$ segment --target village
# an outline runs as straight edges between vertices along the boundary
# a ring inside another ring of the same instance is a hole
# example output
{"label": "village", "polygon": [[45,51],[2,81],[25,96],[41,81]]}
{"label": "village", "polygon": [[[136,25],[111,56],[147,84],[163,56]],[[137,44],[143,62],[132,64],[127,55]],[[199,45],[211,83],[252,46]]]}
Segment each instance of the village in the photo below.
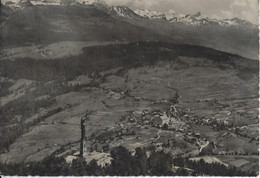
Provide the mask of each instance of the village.
{"label": "village", "polygon": [[[115,147],[121,145],[127,148],[134,155],[136,147],[146,147],[148,156],[151,150],[169,152],[176,157],[180,156],[184,158],[188,158],[192,160],[199,160],[199,158],[205,158],[206,161],[212,162],[217,162],[227,166],[229,165],[216,157],[223,155],[238,155],[259,154],[257,153],[250,153],[242,151],[230,150],[227,148],[221,148],[226,145],[218,141],[230,137],[239,137],[239,133],[246,129],[244,127],[234,127],[231,119],[217,119],[205,117],[199,117],[198,115],[192,114],[189,108],[184,108],[179,104],[169,105],[169,108],[164,111],[157,109],[138,111],[126,111],[126,114],[117,122],[113,128],[109,129],[101,130],[99,134],[96,133],[84,139],[84,157],[88,162],[96,158],[100,166],[105,166],[111,163],[111,158],[109,154],[110,150]],[[197,127],[204,127],[211,128],[214,132],[220,132],[218,138],[214,137],[208,136],[193,128],[194,124]],[[77,158],[76,155],[79,154],[76,144],[73,155],[67,155],[66,159],[68,163],[72,163],[72,160]],[[218,114],[223,114],[231,115],[228,112],[221,112]],[[113,96],[118,94],[113,94]],[[207,157],[202,157],[206,155]]]}
{"label": "village", "polygon": [[[198,161],[202,159],[209,163],[217,162],[223,165],[234,165],[247,170],[255,169],[258,152],[258,123],[257,116],[258,112],[255,108],[255,100],[248,98],[242,100],[234,98],[214,98],[214,91],[208,90],[204,85],[209,85],[210,79],[207,75],[200,75],[202,82],[199,95],[192,94],[191,86],[186,87],[186,83],[181,79],[187,76],[189,85],[197,85],[192,69],[183,71],[173,70],[168,64],[161,63],[154,67],[143,67],[129,70],[125,74],[121,68],[99,74],[81,75],[74,78],[60,80],[37,84],[26,80],[14,81],[13,84],[18,83],[17,90],[21,90],[27,96],[34,92],[29,101],[24,97],[18,96],[22,102],[22,106],[33,105],[37,106],[28,117],[20,118],[20,110],[17,111],[17,117],[10,117],[15,121],[20,119],[26,124],[22,127],[26,131],[24,135],[22,130],[15,137],[14,142],[9,149],[4,149],[0,159],[10,161],[18,160],[27,162],[34,161],[39,161],[50,155],[65,158],[70,165],[82,152],[82,156],[88,162],[96,160],[99,165],[104,167],[110,164],[112,159],[110,151],[119,146],[126,148],[134,156],[136,148],[146,148],[147,157],[152,152],[161,152],[169,153],[175,158],[180,157]],[[87,112],[90,119],[85,121],[85,134],[82,151],[80,144],[81,127],[80,122]],[[7,89],[7,96],[11,95],[16,91]],[[10,104],[15,104],[16,98],[10,98]],[[32,88],[33,91],[24,92],[26,88]],[[41,144],[36,144],[37,138],[41,139]],[[14,137],[10,128],[10,133],[10,137]],[[224,97],[226,92],[220,92]],[[10,116],[13,116],[11,110],[10,106]],[[225,76],[228,81],[230,76]],[[5,108],[9,108],[9,102]],[[53,88],[58,88],[56,92]]]}

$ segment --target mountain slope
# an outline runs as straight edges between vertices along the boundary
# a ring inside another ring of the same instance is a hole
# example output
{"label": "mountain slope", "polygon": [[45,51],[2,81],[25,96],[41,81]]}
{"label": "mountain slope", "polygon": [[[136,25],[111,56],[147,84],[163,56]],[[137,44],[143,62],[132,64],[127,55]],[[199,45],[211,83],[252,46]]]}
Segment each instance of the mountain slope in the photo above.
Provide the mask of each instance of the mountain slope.
{"label": "mountain slope", "polygon": [[[251,58],[258,59],[258,32],[258,28],[249,22],[237,18],[220,20],[204,17],[199,13],[191,15],[177,14],[173,11],[165,13],[155,11],[143,10],[137,10],[133,11],[127,7],[121,6],[109,7],[100,0],[89,0],[85,1],[81,0],[47,0],[43,2],[35,1],[22,1],[16,4],[17,6],[20,4],[23,10],[17,11],[2,28],[3,43],[5,46],[27,44],[42,44],[67,40],[90,41],[111,41],[115,40],[126,41],[163,41],[205,46]],[[55,3],[59,5],[54,6]]]}
{"label": "mountain slope", "polygon": [[5,25],[2,26],[2,34],[4,46],[16,46],[28,44],[48,44],[54,42],[67,40],[90,41],[113,41],[118,40],[123,41],[146,40],[159,40],[160,36],[141,27],[114,19],[114,18],[93,6],[81,6],[77,5],[71,6],[48,6],[38,5],[36,6],[29,6],[20,11],[18,11],[12,15]]}
{"label": "mountain slope", "polygon": [[1,13],[0,18],[0,23],[1,23],[7,20],[10,15],[14,12],[10,7],[3,5],[1,5],[0,10],[0,15]]}
{"label": "mountain slope", "polygon": [[[204,23],[205,19],[200,21],[200,25],[187,25],[187,23],[170,23],[166,20],[160,19],[153,19],[133,20],[125,18],[124,20],[132,24],[145,28],[149,30],[157,33],[161,35],[167,35],[169,40],[170,41],[183,44],[184,43],[186,44],[199,45],[216,49],[240,55],[246,57],[254,59],[258,59],[258,28],[247,28],[246,22],[239,20],[240,26],[234,25],[223,26],[216,23]],[[231,19],[230,22],[238,22],[238,19]],[[192,17],[185,17],[184,16],[179,18],[183,18],[187,19]],[[193,23],[192,19],[190,22]],[[245,25],[241,24],[245,23]]]}
{"label": "mountain slope", "polygon": [[28,6],[35,5],[58,5],[63,6],[75,5],[90,6],[94,6],[103,11],[111,15],[115,15],[131,19],[136,18],[142,19],[143,18],[152,20],[157,19],[165,20],[171,23],[182,23],[187,25],[191,25],[216,24],[222,26],[236,26],[245,28],[257,28],[257,25],[254,25],[246,20],[242,20],[237,18],[229,19],[211,19],[204,16],[199,12],[195,14],[179,14],[172,10],[167,11],[169,12],[164,12],[145,9],[137,9],[133,11],[129,8],[125,6],[108,6],[104,1],[100,0],[9,0],[2,2],[7,6],[8,6],[14,10],[20,10]]}
{"label": "mountain slope", "polygon": [[[205,46],[232,53],[254,59],[258,59],[258,37],[258,30],[257,26],[247,21],[236,18],[230,19],[212,19],[205,17],[199,12],[192,15],[177,14],[173,11],[171,11],[164,13],[156,11],[142,10],[138,10],[132,11],[128,8],[119,6],[117,7],[111,7],[103,6],[102,10],[116,18],[118,18],[132,24],[136,25],[164,36],[168,36],[167,41],[171,42]],[[120,9],[116,11],[108,11],[103,9]]]}
{"label": "mountain slope", "polygon": [[[3,77],[14,78],[25,78],[33,80],[53,80],[58,77],[66,76],[70,78],[83,74],[91,74],[91,72],[108,70],[121,67],[129,68],[139,66],[153,65],[160,61],[169,61],[177,63],[175,64],[187,65],[184,63],[180,63],[179,59],[185,56],[193,60],[205,59],[208,61],[212,61],[212,65],[215,67],[225,66],[231,69],[245,71],[249,71],[246,73],[253,73],[258,76],[258,61],[245,58],[233,54],[227,53],[213,49],[200,46],[183,45],[159,42],[134,42],[136,43],[124,44],[118,44],[102,46],[97,46],[87,47],[83,49],[83,53],[77,56],[71,56],[55,60],[50,59],[42,60],[38,60],[27,58],[20,58],[17,60],[0,60],[0,70]],[[200,65],[208,65],[207,61],[206,63]]]}

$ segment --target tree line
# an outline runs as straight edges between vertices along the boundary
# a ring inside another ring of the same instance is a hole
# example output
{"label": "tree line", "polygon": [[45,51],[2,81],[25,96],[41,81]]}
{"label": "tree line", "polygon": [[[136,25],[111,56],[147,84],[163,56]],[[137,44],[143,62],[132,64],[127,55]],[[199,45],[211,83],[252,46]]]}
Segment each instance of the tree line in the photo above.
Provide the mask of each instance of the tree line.
{"label": "tree line", "polygon": [[[126,148],[119,146],[111,150],[111,158],[112,156],[111,164],[102,167],[98,165],[96,160],[93,160],[87,163],[84,158],[78,158],[73,160],[71,164],[67,163],[63,157],[56,157],[53,155],[48,157],[41,161],[28,163],[20,162],[22,163],[12,163],[8,164],[4,163],[0,163],[0,169],[3,175],[13,175],[26,176],[30,175],[35,176],[104,176],[108,175],[113,176],[140,176],[144,175],[155,176],[201,176],[205,175],[212,176],[256,176],[256,172],[244,172],[234,167],[227,167],[218,163],[214,163],[210,164],[201,159],[200,161],[192,161],[186,158],[178,157],[174,159],[170,153],[151,151],[149,158],[145,148],[136,148],[135,154],[131,154]],[[178,169],[173,169],[174,167]]]}

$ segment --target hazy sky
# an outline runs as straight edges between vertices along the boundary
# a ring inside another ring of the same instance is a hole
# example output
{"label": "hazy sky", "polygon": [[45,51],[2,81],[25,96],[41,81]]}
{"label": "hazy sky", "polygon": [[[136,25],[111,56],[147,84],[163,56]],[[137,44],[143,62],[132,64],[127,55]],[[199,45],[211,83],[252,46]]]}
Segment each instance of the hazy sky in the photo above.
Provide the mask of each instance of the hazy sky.
{"label": "hazy sky", "polygon": [[158,10],[166,12],[170,10],[174,10],[177,13],[191,14],[196,13],[200,11],[202,14],[211,18],[231,18],[236,17],[247,20],[255,24],[258,24],[258,0],[103,0],[109,5],[126,5],[132,9],[139,9],[141,8],[153,10]]}

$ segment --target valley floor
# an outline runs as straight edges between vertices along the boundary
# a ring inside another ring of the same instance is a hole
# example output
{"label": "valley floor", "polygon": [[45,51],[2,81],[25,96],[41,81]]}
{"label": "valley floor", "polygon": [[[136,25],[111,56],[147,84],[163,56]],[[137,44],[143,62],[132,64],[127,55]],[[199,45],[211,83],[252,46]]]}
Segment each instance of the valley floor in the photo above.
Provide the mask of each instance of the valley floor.
{"label": "valley floor", "polygon": [[[66,158],[69,163],[79,155],[80,125],[80,120],[87,112],[89,118],[86,123],[86,133],[84,158],[89,162],[93,159],[97,159],[99,165],[109,164],[111,160],[109,150],[117,146],[123,146],[133,153],[137,147],[153,148],[158,151],[163,150],[177,156],[188,157],[192,160],[204,159],[208,163],[218,162],[226,166],[235,166],[244,171],[258,171],[258,95],[257,76],[245,81],[238,77],[235,70],[224,70],[214,67],[204,67],[205,63],[190,64],[190,68],[184,68],[180,65],[169,62],[158,62],[155,66],[137,67],[123,72],[121,68],[101,73],[103,77],[99,78],[83,75],[69,81],[62,81],[63,86],[75,88],[74,90],[52,97],[54,103],[47,107],[42,107],[34,114],[25,120],[28,124],[41,117],[46,116],[44,120],[30,127],[10,145],[7,152],[0,155],[1,162],[24,162],[39,161],[53,153]],[[34,82],[23,80],[22,84],[16,83],[11,87],[18,93],[23,92],[23,88],[30,90],[38,88]],[[50,99],[50,95],[37,96],[36,100]],[[47,116],[52,111],[58,108],[59,111]],[[54,83],[43,84],[52,88]],[[184,56],[181,60],[190,62]],[[90,86],[94,81],[98,86]]]}

